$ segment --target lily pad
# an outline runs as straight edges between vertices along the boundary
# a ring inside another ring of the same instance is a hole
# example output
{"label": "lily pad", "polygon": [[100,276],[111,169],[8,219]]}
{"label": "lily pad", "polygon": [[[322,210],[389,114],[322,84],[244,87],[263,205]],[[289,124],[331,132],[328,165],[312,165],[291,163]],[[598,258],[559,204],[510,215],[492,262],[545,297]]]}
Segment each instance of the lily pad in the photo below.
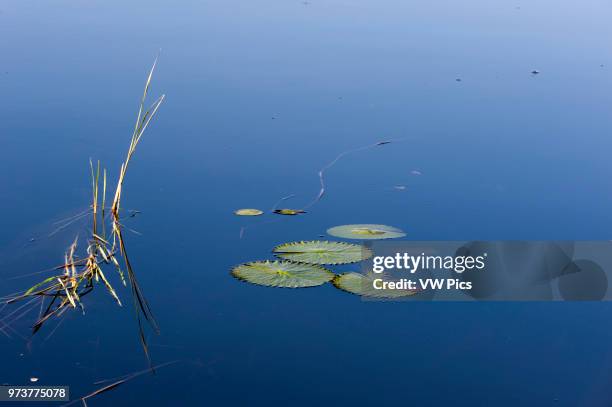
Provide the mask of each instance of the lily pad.
{"label": "lily pad", "polygon": [[276,214],[293,216],[295,215],[307,213],[303,210],[297,209],[277,209],[273,211]]}
{"label": "lily pad", "polygon": [[374,280],[381,277],[378,275],[373,273],[363,274],[352,272],[350,272],[335,276],[332,282],[337,288],[350,293],[366,297],[381,298],[398,298],[410,296],[418,293],[419,291],[415,290],[401,289],[374,289]]}
{"label": "lily pad", "polygon": [[322,267],[317,265],[296,263],[287,261],[257,261],[239,265],[233,268],[231,274],[238,279],[251,283],[265,286],[291,288],[297,288],[318,286],[330,281],[335,276],[332,272]]}
{"label": "lily pad", "polygon": [[333,227],[327,230],[327,234],[337,237],[349,239],[369,240],[376,239],[382,239],[399,238],[407,235],[401,230],[397,228],[385,225],[373,224],[352,224],[350,225],[345,225]]}
{"label": "lily pad", "polygon": [[235,215],[242,216],[258,216],[263,214],[263,211],[262,211],[258,209],[246,208],[248,209],[239,209],[235,211]]}
{"label": "lily pad", "polygon": [[366,259],[372,256],[372,251],[359,245],[340,242],[320,241],[302,241],[300,242],[287,243],[276,247],[273,250],[276,256],[286,260],[297,262],[313,264],[323,264],[330,265],[355,263]]}

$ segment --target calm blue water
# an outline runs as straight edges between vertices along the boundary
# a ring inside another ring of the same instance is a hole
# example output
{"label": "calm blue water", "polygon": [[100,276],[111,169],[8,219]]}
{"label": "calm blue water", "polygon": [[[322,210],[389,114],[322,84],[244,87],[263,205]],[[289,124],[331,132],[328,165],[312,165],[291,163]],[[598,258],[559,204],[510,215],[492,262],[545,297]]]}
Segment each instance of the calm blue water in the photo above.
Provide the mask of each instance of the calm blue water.
{"label": "calm blue water", "polygon": [[[184,359],[192,362],[167,367],[90,401],[90,405],[229,406],[323,405],[602,406],[612,405],[612,308],[609,304],[371,303],[326,286],[302,290],[271,289],[237,282],[228,271],[237,263],[268,258],[271,247],[287,241],[316,238],[331,226],[349,223],[384,223],[406,229],[409,239],[610,239],[612,226],[612,159],[612,60],[610,2],[506,1],[292,1],[12,1],[0,0],[0,285],[3,294],[27,287],[36,280],[12,278],[58,264],[72,235],[27,243],[52,229],[52,222],[87,207],[89,198],[88,159],[100,159],[115,176],[124,156],[145,75],[159,47],[162,52],[152,94],[167,93],[167,101],[141,144],[128,175],[124,205],[144,212],[128,224],[144,235],[129,235],[130,252],[143,288],[161,325],[162,336],[150,338],[154,362]],[[104,292],[90,297],[85,317],[74,311],[49,338],[53,324],[41,331],[28,349],[22,339],[1,336],[0,381],[23,385],[34,375],[45,385],[70,385],[74,396],[96,389],[93,382],[146,368],[131,307],[117,308]],[[231,211],[243,207],[270,208],[282,195],[297,194],[286,206],[301,207],[318,193],[317,171],[342,151],[396,137],[406,140],[345,157],[328,172],[328,195],[306,215],[252,227],[240,241],[240,226],[266,222],[236,217]],[[119,292],[128,305],[129,290]],[[394,185],[406,185],[406,191],[393,190]],[[28,336],[26,321],[19,332]]]}

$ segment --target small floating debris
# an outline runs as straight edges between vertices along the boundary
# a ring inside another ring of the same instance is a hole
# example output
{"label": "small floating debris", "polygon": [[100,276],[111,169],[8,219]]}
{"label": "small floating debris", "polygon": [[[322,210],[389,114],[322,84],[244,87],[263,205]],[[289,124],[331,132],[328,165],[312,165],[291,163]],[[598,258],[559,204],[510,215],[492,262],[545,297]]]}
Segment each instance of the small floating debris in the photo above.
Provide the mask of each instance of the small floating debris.
{"label": "small floating debris", "polygon": [[399,190],[401,191],[406,190],[407,187],[404,185],[396,185],[393,187],[395,190]]}
{"label": "small floating debris", "polygon": [[420,176],[422,175],[422,172],[418,170],[413,170],[409,173],[411,173],[411,175]]}
{"label": "small floating debris", "polygon": [[39,378],[37,377],[31,377],[30,380],[30,382],[35,383],[39,381]]}
{"label": "small floating debris", "polygon": [[242,216],[258,216],[263,214],[263,211],[262,211],[258,209],[247,208],[245,209],[239,209],[235,211],[234,212],[235,215]]}
{"label": "small floating debris", "polygon": [[306,211],[298,209],[277,209],[273,211],[273,213],[283,215],[293,216],[295,215],[302,214],[306,213]]}
{"label": "small floating debris", "polygon": [[418,293],[418,290],[400,289],[391,289],[387,288],[383,289],[378,289],[374,288],[374,279],[380,279],[380,275],[376,275],[372,273],[365,274],[367,275],[354,272],[349,272],[334,277],[332,283],[335,287],[347,292],[361,296],[377,298],[398,298],[410,296]]}
{"label": "small floating debris", "polygon": [[397,228],[385,225],[375,224],[353,224],[349,225],[344,225],[333,227],[327,230],[327,233],[332,236],[349,239],[369,240],[378,239],[386,239],[403,237],[407,235],[401,230]]}
{"label": "small floating debris", "polygon": [[359,245],[340,242],[324,241],[302,241],[283,244],[278,246],[273,249],[274,254],[278,257],[287,260],[301,263],[331,265],[356,263],[373,256],[371,251]]}
{"label": "small floating debris", "polygon": [[297,263],[286,261],[256,261],[239,265],[233,268],[231,274],[236,278],[254,284],[273,287],[296,288],[311,287],[321,285],[332,280],[334,274],[330,271],[318,265]]}

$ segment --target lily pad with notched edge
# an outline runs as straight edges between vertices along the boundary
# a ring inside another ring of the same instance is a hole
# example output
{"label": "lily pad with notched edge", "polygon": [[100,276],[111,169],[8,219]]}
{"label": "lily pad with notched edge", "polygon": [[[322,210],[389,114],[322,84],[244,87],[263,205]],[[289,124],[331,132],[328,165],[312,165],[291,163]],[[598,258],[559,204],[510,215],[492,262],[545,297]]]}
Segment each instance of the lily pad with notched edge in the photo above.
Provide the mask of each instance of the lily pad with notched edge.
{"label": "lily pad with notched edge", "polygon": [[372,252],[368,249],[359,245],[340,242],[322,241],[302,241],[279,245],[272,250],[276,256],[286,260],[303,263],[333,265],[355,263],[366,259],[372,256]]}
{"label": "lily pad with notched edge", "polygon": [[317,265],[296,263],[287,261],[256,261],[238,265],[232,269],[231,274],[238,279],[251,283],[265,286],[291,288],[297,288],[318,286],[330,281],[335,276],[332,272],[322,267]]}
{"label": "lily pad with notched edge", "polygon": [[337,237],[349,239],[369,240],[374,239],[386,239],[403,237],[407,235],[401,230],[397,228],[385,225],[371,224],[353,224],[349,225],[345,225],[333,227],[327,230],[327,234]]}
{"label": "lily pad with notched edge", "polygon": [[295,215],[307,213],[303,210],[295,209],[277,209],[273,211],[276,214],[293,216]]}
{"label": "lily pad with notched edge", "polygon": [[374,279],[382,278],[378,275],[373,273],[363,274],[353,272],[349,272],[334,277],[331,284],[342,290],[354,294],[367,297],[380,298],[398,298],[410,296],[418,293],[418,290],[398,289],[374,289]]}
{"label": "lily pad with notched edge", "polygon": [[263,211],[256,209],[246,208],[248,209],[239,209],[234,212],[235,215],[242,216],[258,216],[263,214]]}

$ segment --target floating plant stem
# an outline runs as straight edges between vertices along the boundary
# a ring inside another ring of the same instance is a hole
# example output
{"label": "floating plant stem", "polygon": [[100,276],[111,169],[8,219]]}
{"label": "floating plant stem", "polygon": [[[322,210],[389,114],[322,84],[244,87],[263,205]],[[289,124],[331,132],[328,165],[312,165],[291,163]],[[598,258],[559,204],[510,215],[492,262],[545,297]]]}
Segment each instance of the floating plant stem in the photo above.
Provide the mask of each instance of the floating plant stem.
{"label": "floating plant stem", "polygon": [[277,201],[271,209],[270,211],[273,212],[279,207],[277,206],[281,204],[280,203],[292,198],[295,197],[295,194],[290,194],[290,195],[282,197]]}
{"label": "floating plant stem", "polygon": [[375,143],[342,152],[335,157],[332,161],[325,165],[318,171],[318,175],[320,184],[320,189],[316,197],[308,204],[302,209],[307,209],[311,207],[320,201],[324,195],[326,191],[325,172],[329,169],[333,167],[336,163],[344,157],[350,154],[373,148],[391,143],[391,141],[380,141]]}
{"label": "floating plant stem", "polygon": [[[348,150],[340,153],[331,161],[325,165],[318,171],[318,175],[320,186],[319,192],[317,194],[308,204],[300,209],[277,209],[278,205],[282,202],[295,196],[294,194],[280,198],[271,209],[272,212],[276,214],[287,215],[296,215],[302,213],[306,213],[305,210],[310,208],[320,201],[327,191],[327,187],[325,177],[325,173],[344,157],[351,154],[396,142],[400,142],[409,139],[407,136],[403,138],[388,140],[383,140],[364,146]],[[254,225],[250,226],[242,226],[239,235],[240,239],[242,239],[247,229],[256,226]],[[258,225],[273,223],[276,221],[266,221]]]}
{"label": "floating plant stem", "polygon": [[97,381],[95,384],[100,384],[106,382],[112,381],[112,383],[103,386],[88,394],[63,405],[60,407],[66,407],[81,402],[84,407],[87,407],[87,400],[109,391],[116,389],[117,387],[138,377],[164,367],[179,363],[179,360],[178,360],[168,362],[159,364],[148,369],[139,371],[113,379]]}

